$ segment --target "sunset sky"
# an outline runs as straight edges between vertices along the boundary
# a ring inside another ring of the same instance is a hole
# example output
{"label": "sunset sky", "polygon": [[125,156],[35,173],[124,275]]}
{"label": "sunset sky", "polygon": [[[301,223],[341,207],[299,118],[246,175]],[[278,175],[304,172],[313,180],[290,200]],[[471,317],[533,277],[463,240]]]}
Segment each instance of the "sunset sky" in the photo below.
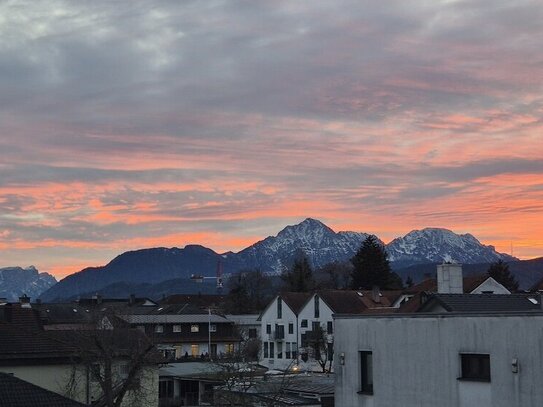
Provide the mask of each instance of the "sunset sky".
{"label": "sunset sky", "polygon": [[374,233],[387,242],[416,228],[444,227],[459,233],[470,233],[501,251],[524,258],[543,257],[543,6],[542,0],[407,1],[403,0],[221,1],[29,1],[0,2],[0,267],[32,264],[59,277],[92,265],[103,265],[123,251],[154,246],[179,247],[198,242],[217,251],[238,250],[308,216],[319,219],[334,229]]}

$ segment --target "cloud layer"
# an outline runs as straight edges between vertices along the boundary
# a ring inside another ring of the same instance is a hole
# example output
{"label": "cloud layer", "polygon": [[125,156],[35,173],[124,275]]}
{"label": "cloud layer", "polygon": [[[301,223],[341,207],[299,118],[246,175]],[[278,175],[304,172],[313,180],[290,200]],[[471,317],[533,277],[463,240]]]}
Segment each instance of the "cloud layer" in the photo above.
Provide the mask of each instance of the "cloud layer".
{"label": "cloud layer", "polygon": [[208,0],[107,2],[31,1],[3,2],[0,7],[0,259],[4,266],[33,264],[62,276],[85,265],[103,264],[120,251],[149,246],[181,246],[199,242],[217,250],[236,250],[307,216],[319,218],[335,228],[372,232],[388,241],[417,227],[440,226],[472,234],[506,252],[514,244],[515,255],[525,258],[543,255],[543,58],[543,6],[540,1],[364,1],[261,2]]}

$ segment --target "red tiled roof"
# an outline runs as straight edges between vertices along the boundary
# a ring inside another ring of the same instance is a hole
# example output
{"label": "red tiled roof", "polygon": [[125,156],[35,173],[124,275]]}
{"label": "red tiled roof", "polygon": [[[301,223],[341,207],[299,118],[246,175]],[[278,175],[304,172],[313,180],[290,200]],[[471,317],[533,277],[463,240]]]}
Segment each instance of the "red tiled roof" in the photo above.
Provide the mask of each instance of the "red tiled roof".
{"label": "red tiled roof", "polygon": [[284,292],[279,295],[285,303],[289,306],[296,315],[300,312],[302,308],[312,294],[312,293],[288,292]]}

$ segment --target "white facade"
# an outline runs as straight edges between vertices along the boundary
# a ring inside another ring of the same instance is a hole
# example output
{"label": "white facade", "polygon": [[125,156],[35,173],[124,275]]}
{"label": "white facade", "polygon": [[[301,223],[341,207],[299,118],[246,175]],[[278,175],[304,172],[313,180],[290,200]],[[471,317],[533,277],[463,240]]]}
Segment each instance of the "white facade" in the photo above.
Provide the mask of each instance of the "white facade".
{"label": "white facade", "polygon": [[261,314],[261,333],[262,347],[260,363],[269,368],[283,370],[290,369],[297,365],[298,347],[299,342],[298,337],[298,318],[294,311],[282,300],[281,296],[277,296],[268,306],[265,311]]}
{"label": "white facade", "polygon": [[491,277],[488,277],[486,280],[473,290],[469,293],[474,294],[482,294],[486,293],[499,294],[512,294],[508,289]]}
{"label": "white facade", "polygon": [[543,329],[543,312],[517,312],[497,314],[447,314],[435,315],[425,314],[374,316],[338,316],[335,321],[335,342],[336,406],[387,407],[393,406],[414,407],[488,407],[539,406],[543,397]]}
{"label": "white facade", "polygon": [[[330,308],[317,294],[313,294],[299,311],[298,316],[278,295],[261,315],[261,331],[262,347],[260,363],[268,368],[282,370],[291,369],[295,367],[303,371],[321,371],[322,369],[313,357],[313,351],[307,344],[307,338],[318,324],[326,334],[329,343],[333,343],[333,312]],[[329,345],[331,349],[333,345]]]}

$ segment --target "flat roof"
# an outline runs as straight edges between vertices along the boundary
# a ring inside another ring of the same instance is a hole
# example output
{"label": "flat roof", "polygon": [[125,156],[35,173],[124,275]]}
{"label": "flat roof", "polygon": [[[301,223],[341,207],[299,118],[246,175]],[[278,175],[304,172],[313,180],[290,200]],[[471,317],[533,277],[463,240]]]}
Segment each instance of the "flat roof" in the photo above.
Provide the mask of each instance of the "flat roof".
{"label": "flat roof", "polygon": [[464,312],[422,313],[401,313],[379,314],[334,314],[331,316],[335,319],[378,319],[409,318],[433,318],[440,319],[438,318],[477,317],[517,317],[522,316],[543,317],[543,310],[535,310],[531,311],[513,311],[491,312]]}

